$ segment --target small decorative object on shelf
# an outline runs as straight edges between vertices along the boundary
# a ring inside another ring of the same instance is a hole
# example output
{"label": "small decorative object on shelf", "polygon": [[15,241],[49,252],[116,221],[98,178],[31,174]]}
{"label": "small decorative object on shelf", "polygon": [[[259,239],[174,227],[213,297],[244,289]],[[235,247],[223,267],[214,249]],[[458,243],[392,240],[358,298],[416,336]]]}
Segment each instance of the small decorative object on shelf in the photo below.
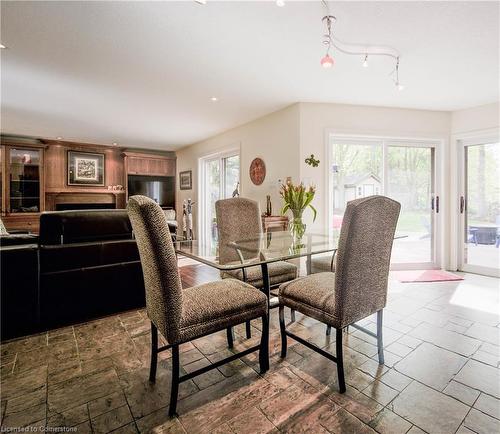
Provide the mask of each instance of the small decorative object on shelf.
{"label": "small decorative object on shelf", "polygon": [[232,194],[233,199],[234,197],[238,197],[240,196],[239,189],[239,182],[238,182],[235,189]]}
{"label": "small decorative object on shelf", "polygon": [[305,163],[313,167],[318,167],[320,160],[316,159],[315,158],[314,154],[311,154],[311,156],[305,159]]}
{"label": "small decorative object on shelf", "polygon": [[266,167],[264,161],[260,158],[255,158],[251,163],[249,170],[250,180],[256,185],[261,185],[265,179],[266,173]]}
{"label": "small decorative object on shelf", "polygon": [[267,195],[266,198],[266,216],[271,216],[272,214],[272,206],[271,199],[270,195]]}
{"label": "small decorative object on shelf", "polygon": [[183,233],[184,239],[189,240],[193,240],[193,226],[192,209],[195,202],[192,202],[191,198],[187,198],[189,199],[183,201],[183,220],[182,218],[183,226]]}
{"label": "small decorative object on shelf", "polygon": [[313,222],[316,218],[317,212],[311,203],[315,194],[315,187],[313,186],[306,188],[303,183],[295,186],[289,180],[287,183],[281,186],[280,194],[284,201],[284,205],[280,214],[284,215],[289,210],[292,212],[293,218],[290,225],[290,228],[294,238],[299,243],[305,232],[306,226],[302,220],[302,216],[305,209],[309,207],[313,212]]}

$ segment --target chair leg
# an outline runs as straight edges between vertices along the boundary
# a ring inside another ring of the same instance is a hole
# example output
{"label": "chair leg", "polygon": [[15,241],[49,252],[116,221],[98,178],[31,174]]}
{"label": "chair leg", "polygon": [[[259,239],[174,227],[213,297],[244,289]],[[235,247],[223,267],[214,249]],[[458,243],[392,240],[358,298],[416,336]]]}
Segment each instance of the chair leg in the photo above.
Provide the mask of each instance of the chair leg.
{"label": "chair leg", "polygon": [[281,358],[285,358],[287,354],[287,337],[285,331],[286,331],[285,327],[284,306],[280,305],[279,308],[279,321],[280,325],[281,343]]}
{"label": "chair leg", "polygon": [[227,336],[228,348],[233,348],[234,336],[233,332],[233,328],[231,327],[227,327],[226,332],[227,332]]}
{"label": "chair leg", "polygon": [[261,342],[260,344],[259,355],[260,373],[263,374],[269,370],[269,320],[267,315],[262,315],[262,325]]}
{"label": "chair leg", "polygon": [[293,309],[291,309],[291,322],[295,322],[296,320],[295,310]]}
{"label": "chair leg", "polygon": [[155,325],[151,321],[151,351],[150,368],[150,372],[149,381],[155,382],[156,376],[158,351],[158,331]]}
{"label": "chair leg", "polygon": [[176,415],[177,400],[178,396],[179,380],[180,363],[179,356],[179,345],[172,345],[172,372],[171,391],[169,411],[169,416],[172,417]]}
{"label": "chair leg", "polygon": [[336,351],[338,379],[340,393],[345,393],[346,390],[344,373],[343,358],[343,352],[342,343],[343,335],[342,328],[336,328]]}
{"label": "chair leg", "polygon": [[384,364],[384,360],[383,339],[383,333],[382,329],[383,321],[383,309],[382,309],[377,312],[377,342],[378,352],[379,364]]}
{"label": "chair leg", "polygon": [[327,325],[326,330],[326,335],[329,336],[331,335],[331,326],[329,325]]}
{"label": "chair leg", "polygon": [[247,339],[250,339],[251,337],[251,327],[250,320],[246,321],[246,335]]}

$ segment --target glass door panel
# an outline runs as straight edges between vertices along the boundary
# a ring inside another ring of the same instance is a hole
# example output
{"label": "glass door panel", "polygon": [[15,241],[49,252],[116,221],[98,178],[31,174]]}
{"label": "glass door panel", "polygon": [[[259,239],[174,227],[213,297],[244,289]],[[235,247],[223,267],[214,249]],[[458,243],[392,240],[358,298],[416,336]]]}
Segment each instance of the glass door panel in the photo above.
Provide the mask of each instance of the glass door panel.
{"label": "glass door panel", "polygon": [[395,241],[393,246],[392,263],[415,263],[422,264],[434,262],[433,242],[434,234],[434,213],[432,207],[436,208],[438,199],[433,197],[434,189],[433,184],[434,148],[403,146],[387,146],[387,184],[386,195],[401,203],[401,210],[396,231],[406,237]]}
{"label": "glass door panel", "polygon": [[199,200],[201,208],[200,213],[201,218],[200,223],[200,238],[215,248],[218,237],[216,217],[215,204],[219,199],[229,198],[233,196],[233,192],[239,187],[240,160],[239,155],[224,154],[224,155],[201,160],[202,168],[202,189],[203,193]]}
{"label": "glass door panel", "polygon": [[9,191],[10,203],[9,209],[11,213],[36,212],[40,212],[40,161],[41,153],[39,150],[17,149],[11,148],[9,155]]}
{"label": "glass door panel", "polygon": [[333,143],[333,164],[332,168],[333,176],[333,220],[331,224],[334,230],[339,230],[342,223],[343,216],[348,201],[376,194],[382,194],[383,188],[382,166],[383,158],[383,150],[381,142],[363,142],[359,143],[343,142]]}
{"label": "glass door panel", "polygon": [[216,213],[215,206],[216,201],[220,199],[221,193],[221,171],[220,162],[217,158],[217,160],[206,161],[206,180],[209,200],[207,205],[209,210],[207,214],[208,220],[206,223],[205,232],[210,234],[210,240],[217,241]]}
{"label": "glass door panel", "polygon": [[439,199],[435,192],[435,147],[431,144],[414,144],[410,142],[396,142],[383,139],[359,139],[351,138],[344,140],[333,137],[331,141],[331,168],[330,213],[329,232],[334,232],[340,229],[347,202],[372,195],[384,195],[392,198],[401,203],[402,207],[396,231],[406,237],[394,241],[391,263],[397,268],[429,268],[437,265],[436,240],[436,215],[438,211]]}
{"label": "glass door panel", "polygon": [[488,274],[498,274],[500,268],[500,143],[491,143],[465,146],[464,168],[465,172],[465,196],[462,200],[461,209],[464,221],[464,236],[462,268],[468,271],[484,271]]}
{"label": "glass door panel", "polygon": [[239,192],[239,171],[240,164],[239,159],[239,155],[234,155],[223,159],[224,175],[224,198],[231,198],[236,190],[237,188]]}

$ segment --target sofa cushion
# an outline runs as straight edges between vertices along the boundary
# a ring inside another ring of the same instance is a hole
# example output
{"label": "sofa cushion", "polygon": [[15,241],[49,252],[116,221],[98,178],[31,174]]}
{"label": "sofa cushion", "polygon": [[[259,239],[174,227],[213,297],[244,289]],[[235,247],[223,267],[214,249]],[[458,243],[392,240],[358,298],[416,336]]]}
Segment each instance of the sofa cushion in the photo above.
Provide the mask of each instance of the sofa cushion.
{"label": "sofa cushion", "polygon": [[42,213],[40,217],[40,245],[66,244],[99,241],[130,239],[132,238],[132,228],[126,210],[96,210],[74,211],[62,211]]}
{"label": "sofa cushion", "polygon": [[40,272],[44,273],[62,271],[102,265],[101,254],[101,243],[85,243],[83,244],[73,244],[65,246],[44,246],[40,248]]}

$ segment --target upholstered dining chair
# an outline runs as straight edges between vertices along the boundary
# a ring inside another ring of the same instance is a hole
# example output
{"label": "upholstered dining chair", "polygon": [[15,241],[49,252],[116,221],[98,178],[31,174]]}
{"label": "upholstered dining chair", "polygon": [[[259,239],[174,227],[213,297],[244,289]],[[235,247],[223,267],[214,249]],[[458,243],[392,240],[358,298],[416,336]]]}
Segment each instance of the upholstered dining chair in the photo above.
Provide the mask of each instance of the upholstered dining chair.
{"label": "upholstered dining chair", "polygon": [[[379,363],[384,364],[382,329],[383,309],[386,304],[388,276],[393,240],[400,209],[400,203],[383,196],[372,196],[348,202],[342,224],[337,253],[335,273],[327,272],[309,275],[281,285],[279,289],[280,306],[279,311],[281,338],[281,357],[286,357],[287,347],[287,336],[294,339],[333,361],[337,364],[339,388],[341,393],[346,392],[343,363],[342,330],[350,325],[377,339]],[[285,305],[336,329],[336,356],[331,354],[285,329],[284,310]],[[377,330],[376,334],[354,323],[375,313],[377,314]]]}
{"label": "upholstered dining chair", "polygon": [[[151,322],[151,337],[152,341],[150,373],[150,381],[155,382],[158,353],[168,349],[172,350],[172,377],[169,413],[172,417],[176,412],[179,383],[187,380],[255,351],[259,351],[260,371],[265,372],[269,368],[268,353],[268,304],[266,295],[255,287],[235,279],[228,279],[184,289],[182,287],[177,265],[177,258],[163,211],[153,200],[143,196],[131,196],[127,208],[138,247],[142,265],[146,292],[146,302],[147,314]],[[260,317],[263,321],[261,343],[217,362],[180,377],[179,345],[195,339]],[[158,330],[168,342],[166,346],[158,348]]]}
{"label": "upholstered dining chair", "polygon": [[[239,264],[242,260],[250,262],[255,254],[242,251],[238,252],[230,243],[241,240],[250,239],[263,232],[262,227],[260,208],[259,203],[253,200],[240,197],[218,200],[215,205],[219,240],[219,263],[224,264]],[[284,261],[268,263],[269,280],[271,288],[279,286],[279,284],[295,279],[297,275],[297,268],[294,264]],[[256,266],[233,270],[224,271],[220,274],[223,279],[234,278],[245,282],[257,288],[262,288],[264,283],[261,266]],[[247,339],[251,337],[250,320],[246,324],[246,331]],[[232,329],[228,329],[228,345],[232,347]],[[292,319],[295,317],[292,312]],[[254,259],[258,261],[258,257]]]}

